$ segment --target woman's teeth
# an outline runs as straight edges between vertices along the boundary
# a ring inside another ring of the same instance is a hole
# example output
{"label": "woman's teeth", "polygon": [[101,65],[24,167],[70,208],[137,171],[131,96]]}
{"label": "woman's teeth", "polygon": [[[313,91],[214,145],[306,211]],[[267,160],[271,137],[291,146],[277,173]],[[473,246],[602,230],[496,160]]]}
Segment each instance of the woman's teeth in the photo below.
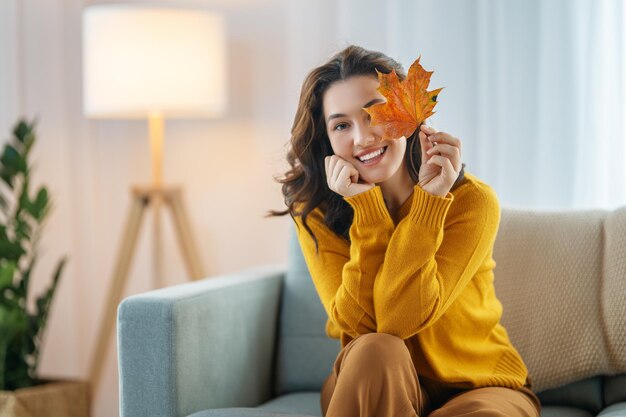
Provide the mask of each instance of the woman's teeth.
{"label": "woman's teeth", "polygon": [[366,155],[357,157],[361,162],[366,162],[382,154],[386,151],[387,147],[383,147],[371,153],[367,154]]}

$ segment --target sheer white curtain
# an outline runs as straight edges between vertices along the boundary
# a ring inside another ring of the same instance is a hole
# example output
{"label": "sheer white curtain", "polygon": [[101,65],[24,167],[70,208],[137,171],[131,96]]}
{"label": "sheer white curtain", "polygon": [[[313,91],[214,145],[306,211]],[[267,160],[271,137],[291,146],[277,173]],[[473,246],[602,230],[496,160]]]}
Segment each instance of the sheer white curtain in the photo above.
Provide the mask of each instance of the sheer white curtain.
{"label": "sheer white curtain", "polygon": [[495,188],[504,206],[544,208],[612,208],[626,204],[626,12],[623,0],[474,0],[389,0],[385,2],[362,0],[299,2],[289,14],[291,28],[299,34],[292,46],[292,70],[303,77],[306,71],[346,44],[355,43],[371,49],[381,50],[398,59],[407,67],[421,53],[424,68],[434,71],[431,87],[444,87],[432,125],[461,137],[467,169],[485,180]]}
{"label": "sheer white curtain", "polygon": [[[621,0],[485,1],[476,2],[478,90],[476,137],[476,169],[493,181],[504,203],[511,205],[562,208],[614,207],[626,204],[626,68],[624,58],[626,54],[626,11]],[[494,141],[498,143],[493,153],[489,152]]]}

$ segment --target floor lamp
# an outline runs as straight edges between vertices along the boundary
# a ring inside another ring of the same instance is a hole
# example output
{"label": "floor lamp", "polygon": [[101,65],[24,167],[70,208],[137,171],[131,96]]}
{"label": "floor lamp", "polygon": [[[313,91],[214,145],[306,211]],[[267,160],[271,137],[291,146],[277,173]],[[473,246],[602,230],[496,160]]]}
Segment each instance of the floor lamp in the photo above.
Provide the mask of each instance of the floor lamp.
{"label": "floor lamp", "polygon": [[101,4],[87,7],[83,13],[83,106],[86,117],[104,119],[148,119],[152,165],[152,184],[148,186],[136,186],[131,188],[132,201],[111,281],[89,374],[93,392],[97,391],[106,356],[107,343],[114,334],[117,307],[122,297],[143,217],[148,208],[154,212],[155,252],[155,267],[158,276],[161,259],[159,211],[162,205],[170,209],[178,240],[189,275],[194,279],[202,278],[203,274],[197,250],[193,242],[190,224],[183,205],[181,188],[163,185],[162,172],[164,118],[209,118],[221,115],[225,110],[225,41],[223,18],[208,11],[188,9],[158,8],[142,5]]}

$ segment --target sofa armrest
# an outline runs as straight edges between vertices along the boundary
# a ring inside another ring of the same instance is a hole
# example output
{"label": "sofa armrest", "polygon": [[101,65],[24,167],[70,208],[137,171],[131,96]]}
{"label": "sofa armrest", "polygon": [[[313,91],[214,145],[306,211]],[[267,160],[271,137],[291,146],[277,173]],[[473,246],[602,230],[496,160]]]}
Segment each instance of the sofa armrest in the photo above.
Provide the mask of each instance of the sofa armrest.
{"label": "sofa armrest", "polygon": [[120,390],[120,412],[122,417],[181,417],[203,409],[239,406],[254,406],[270,398],[274,347],[282,281],[284,277],[284,267],[268,266],[161,289],[126,298],[118,307],[118,339]]}

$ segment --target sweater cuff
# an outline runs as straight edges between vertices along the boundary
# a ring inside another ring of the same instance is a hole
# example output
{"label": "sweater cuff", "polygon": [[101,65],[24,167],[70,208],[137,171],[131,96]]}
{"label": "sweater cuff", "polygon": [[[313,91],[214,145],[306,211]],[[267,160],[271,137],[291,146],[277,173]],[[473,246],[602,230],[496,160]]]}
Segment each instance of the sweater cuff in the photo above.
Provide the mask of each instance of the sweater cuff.
{"label": "sweater cuff", "polygon": [[368,225],[380,223],[392,219],[386,207],[380,186],[376,186],[367,191],[350,197],[344,197],[344,200],[351,205],[354,211],[354,223],[362,225]]}
{"label": "sweater cuff", "polygon": [[424,225],[431,228],[438,228],[443,227],[444,221],[448,210],[455,196],[449,191],[445,197],[441,197],[433,195],[425,191],[418,184],[414,188],[414,196],[409,216],[413,222]]}

